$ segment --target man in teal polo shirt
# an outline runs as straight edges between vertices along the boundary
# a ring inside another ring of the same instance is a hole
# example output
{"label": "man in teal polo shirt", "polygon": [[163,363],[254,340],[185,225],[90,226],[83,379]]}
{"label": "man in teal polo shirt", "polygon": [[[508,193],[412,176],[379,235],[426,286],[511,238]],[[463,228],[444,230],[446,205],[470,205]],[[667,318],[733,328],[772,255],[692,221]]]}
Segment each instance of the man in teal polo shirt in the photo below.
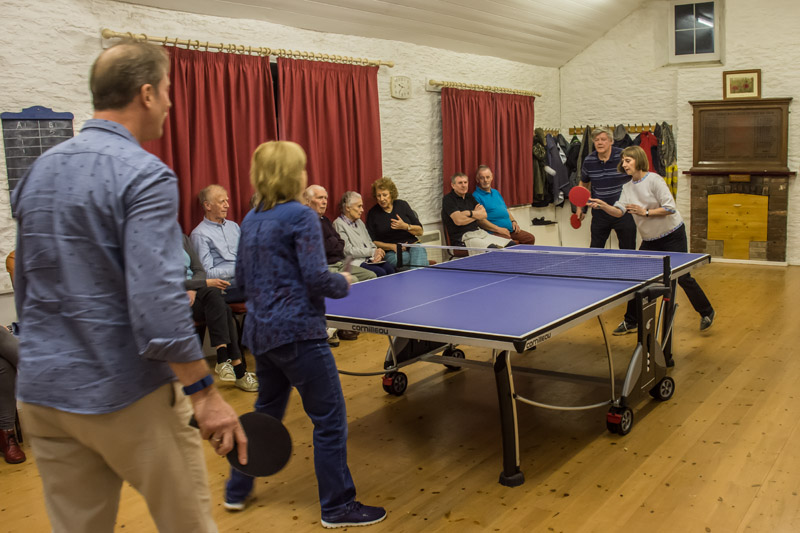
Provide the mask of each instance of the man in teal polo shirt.
{"label": "man in teal polo shirt", "polygon": [[496,189],[492,189],[493,173],[487,165],[480,165],[476,174],[477,187],[473,194],[476,201],[485,207],[488,218],[480,223],[481,227],[490,233],[512,239],[520,244],[534,244],[535,236],[521,229],[519,225],[508,210],[503,197]]}

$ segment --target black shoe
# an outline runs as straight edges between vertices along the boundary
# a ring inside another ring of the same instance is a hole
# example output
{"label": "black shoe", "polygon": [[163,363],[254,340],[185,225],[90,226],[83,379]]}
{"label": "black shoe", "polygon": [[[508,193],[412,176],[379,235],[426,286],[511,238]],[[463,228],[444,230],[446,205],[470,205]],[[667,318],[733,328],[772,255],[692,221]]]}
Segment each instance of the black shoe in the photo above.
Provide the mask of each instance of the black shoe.
{"label": "black shoe", "polygon": [[638,325],[629,323],[623,320],[619,325],[612,333],[613,335],[618,336],[634,333],[638,331]]}
{"label": "black shoe", "polygon": [[385,510],[381,507],[367,506],[355,501],[348,506],[348,510],[343,514],[334,518],[321,520],[322,526],[326,528],[334,528],[354,526],[364,526],[374,524],[380,522],[386,518],[387,514]]}
{"label": "black shoe", "polygon": [[360,333],[356,331],[346,330],[338,330],[337,335],[340,340],[352,341],[357,339]]}
{"label": "black shoe", "polygon": [[704,331],[708,329],[712,326],[715,316],[715,312],[713,309],[710,314],[701,318],[700,325],[700,331]]}

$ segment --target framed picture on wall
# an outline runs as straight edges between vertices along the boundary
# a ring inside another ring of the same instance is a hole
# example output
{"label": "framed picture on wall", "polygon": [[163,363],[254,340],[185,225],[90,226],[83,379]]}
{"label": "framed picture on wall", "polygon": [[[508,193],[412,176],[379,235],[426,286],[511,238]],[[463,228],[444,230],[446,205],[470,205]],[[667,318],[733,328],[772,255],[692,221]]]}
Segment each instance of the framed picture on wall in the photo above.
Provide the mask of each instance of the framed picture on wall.
{"label": "framed picture on wall", "polygon": [[761,69],[752,69],[750,70],[745,70],[727,71],[723,72],[723,100],[736,99],[761,98]]}

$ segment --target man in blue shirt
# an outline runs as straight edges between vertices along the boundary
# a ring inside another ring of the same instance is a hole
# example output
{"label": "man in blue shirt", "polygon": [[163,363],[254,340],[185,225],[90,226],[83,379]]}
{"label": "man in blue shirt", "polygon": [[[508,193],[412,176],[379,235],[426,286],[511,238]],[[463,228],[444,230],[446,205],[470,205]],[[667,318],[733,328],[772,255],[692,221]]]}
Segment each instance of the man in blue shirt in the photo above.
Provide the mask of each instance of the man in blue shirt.
{"label": "man in blue shirt", "polygon": [[213,184],[206,187],[199,192],[198,198],[204,210],[204,218],[192,232],[190,237],[208,277],[222,279],[232,284],[225,291],[225,300],[230,303],[244,301],[244,296],[235,281],[235,266],[241,232],[238,224],[226,218],[229,207],[229,199],[227,191],[221,186]]}
{"label": "man in blue shirt", "polygon": [[508,210],[503,197],[497,189],[492,189],[493,173],[488,165],[479,165],[476,175],[477,186],[473,194],[476,201],[486,209],[487,219],[478,222],[481,227],[491,233],[512,239],[518,243],[531,245],[535,243],[535,236],[521,229],[519,225]]}
{"label": "man in blue shirt", "polygon": [[[16,255],[16,301],[21,331],[18,397],[23,403],[23,417],[43,483],[47,510],[54,531],[113,531],[123,480],[131,484],[145,499],[158,530],[164,532],[214,532],[201,438],[208,438],[218,454],[225,455],[236,441],[246,462],[246,439],[234,411],[215,389],[193,327],[183,285],[184,277],[180,228],[177,223],[177,182],[174,173],[158,158],[142,149],[139,143],[162,136],[163,122],[171,105],[169,97],[168,57],[161,47],[126,40],[100,53],[89,74],[95,112],[79,135],[40,155],[15,191],[14,203],[19,222]],[[193,410],[200,432],[188,425]]]}
{"label": "man in blue shirt", "polygon": [[[592,131],[592,138],[596,149],[583,160],[580,186],[590,189],[592,197],[600,199],[613,206],[620,197],[622,186],[630,180],[630,176],[618,171],[618,167],[623,149],[613,146],[613,134],[609,129],[599,128]],[[604,248],[612,228],[616,233],[620,249],[636,249],[636,226],[631,214],[626,212],[621,218],[613,217],[599,208],[592,210],[591,231],[591,248]],[[625,320],[613,332],[614,336],[637,332],[636,317],[626,314]],[[583,208],[577,208],[581,221],[585,216]]]}

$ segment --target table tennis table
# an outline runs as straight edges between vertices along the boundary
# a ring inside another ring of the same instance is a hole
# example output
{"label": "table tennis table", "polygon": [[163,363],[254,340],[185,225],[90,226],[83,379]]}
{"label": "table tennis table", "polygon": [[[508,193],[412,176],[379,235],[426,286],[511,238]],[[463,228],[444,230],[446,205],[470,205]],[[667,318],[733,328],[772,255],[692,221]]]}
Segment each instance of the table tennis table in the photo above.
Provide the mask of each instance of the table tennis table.
{"label": "table tennis table", "polygon": [[[606,419],[608,430],[623,435],[630,431],[633,423],[632,406],[648,393],[659,401],[671,398],[675,383],[666,371],[672,364],[672,330],[676,307],[674,300],[677,278],[710,261],[710,255],[704,254],[531,246],[516,246],[502,250],[492,251],[354,284],[346,298],[326,300],[328,327],[386,335],[390,340],[383,368],[374,372],[339,372],[352,375],[383,375],[383,388],[390,394],[403,395],[409,382],[400,368],[419,361],[439,363],[455,369],[465,366],[489,366],[493,367],[499,402],[504,466],[499,481],[505,486],[518,486],[525,482],[520,466],[517,402],[553,409],[574,410],[609,407]],[[512,366],[512,354],[523,354],[558,334],[597,316],[608,356],[609,379]],[[533,373],[558,378],[584,378],[590,381],[610,381],[610,400],[588,406],[559,406],[543,404],[517,395],[514,386],[514,374]],[[622,386],[617,387],[609,342],[600,314],[631,299],[635,299],[639,327],[637,344],[631,356]],[[468,360],[459,345],[492,348],[492,361]]]}

